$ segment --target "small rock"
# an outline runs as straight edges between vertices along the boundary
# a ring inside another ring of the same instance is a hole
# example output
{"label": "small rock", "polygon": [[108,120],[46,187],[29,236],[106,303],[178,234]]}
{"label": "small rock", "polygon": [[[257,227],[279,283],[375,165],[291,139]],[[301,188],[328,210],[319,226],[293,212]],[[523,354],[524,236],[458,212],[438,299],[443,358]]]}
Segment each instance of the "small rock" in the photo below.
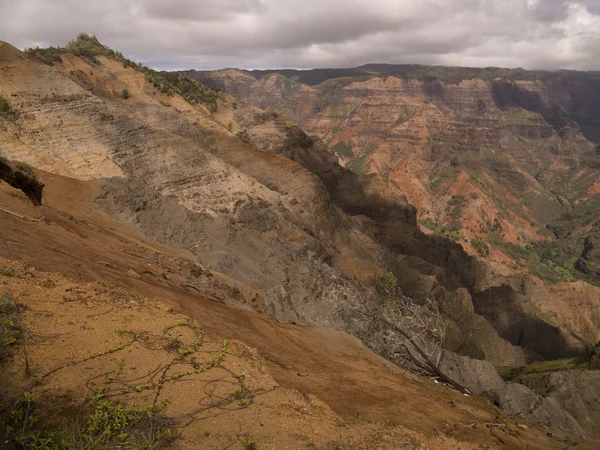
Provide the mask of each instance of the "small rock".
{"label": "small rock", "polygon": [[526,425],[522,424],[521,424],[516,425],[520,428],[525,430],[529,428]]}
{"label": "small rock", "polygon": [[2,274],[8,277],[13,277],[15,273],[14,269],[7,267],[2,270]]}
{"label": "small rock", "polygon": [[138,273],[131,269],[127,271],[127,275],[131,277],[136,279],[140,279],[141,277]]}

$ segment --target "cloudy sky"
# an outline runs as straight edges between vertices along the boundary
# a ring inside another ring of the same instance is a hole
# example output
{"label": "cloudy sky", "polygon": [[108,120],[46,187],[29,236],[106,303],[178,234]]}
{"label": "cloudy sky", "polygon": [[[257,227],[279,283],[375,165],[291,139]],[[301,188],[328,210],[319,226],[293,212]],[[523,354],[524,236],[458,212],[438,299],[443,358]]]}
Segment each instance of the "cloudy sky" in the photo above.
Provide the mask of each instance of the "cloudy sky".
{"label": "cloudy sky", "polygon": [[93,33],[104,43],[133,59],[161,69],[242,67],[247,68],[278,68],[349,67],[371,62],[441,64],[449,65],[541,68],[600,69],[600,0],[0,0],[0,38],[20,48],[35,46],[63,45],[80,32]]}

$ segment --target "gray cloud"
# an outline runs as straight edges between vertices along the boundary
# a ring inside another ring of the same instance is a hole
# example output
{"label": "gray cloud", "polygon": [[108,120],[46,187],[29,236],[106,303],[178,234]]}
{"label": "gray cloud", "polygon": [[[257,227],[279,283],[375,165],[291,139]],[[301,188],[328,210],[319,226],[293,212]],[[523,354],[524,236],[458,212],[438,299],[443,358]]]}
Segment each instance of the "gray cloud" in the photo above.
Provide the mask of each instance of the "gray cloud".
{"label": "gray cloud", "polygon": [[153,67],[165,69],[238,67],[255,68],[294,67],[298,68],[355,66],[368,62],[409,63],[540,68],[600,69],[600,1],[592,0],[396,0],[144,0],[85,2],[78,0],[0,0],[0,17],[4,18],[0,38],[21,48],[38,45],[63,45],[81,31],[96,34],[101,41],[131,57]]}

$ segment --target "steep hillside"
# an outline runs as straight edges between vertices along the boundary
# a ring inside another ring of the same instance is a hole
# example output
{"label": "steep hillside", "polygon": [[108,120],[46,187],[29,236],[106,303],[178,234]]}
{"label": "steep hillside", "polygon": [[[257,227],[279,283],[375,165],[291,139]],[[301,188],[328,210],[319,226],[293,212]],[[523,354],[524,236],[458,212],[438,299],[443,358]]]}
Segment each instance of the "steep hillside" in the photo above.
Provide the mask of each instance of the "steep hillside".
{"label": "steep hillside", "polygon": [[[95,435],[81,428],[83,436],[74,433],[76,425],[85,425],[101,399],[125,405],[128,417],[136,417],[131,411],[153,405],[155,397],[160,408],[127,427],[129,444],[164,444],[175,438],[172,448],[245,449],[249,440],[264,448],[304,449],[310,446],[335,450],[346,444],[361,449],[425,446],[432,449],[476,449],[485,446],[492,449],[560,449],[572,444],[586,450],[596,448],[597,441],[584,443],[570,437],[560,438],[560,430],[551,438],[548,430],[502,415],[481,398],[470,397],[426,378],[415,377],[379,358],[347,334],[321,328],[284,324],[238,307],[241,291],[227,285],[221,275],[201,268],[185,253],[159,245],[96,209],[93,201],[101,191],[98,181],[80,181],[38,171],[47,184],[44,207],[34,208],[22,193],[0,183],[0,205],[19,216],[0,211],[2,245],[0,249],[0,330],[3,334],[5,319],[12,320],[18,333],[13,344],[2,343],[0,365],[0,410],[16,411],[21,405],[31,405],[38,421],[19,431],[26,437],[40,430],[46,435],[49,429],[72,440]],[[171,366],[180,350],[190,350],[197,332],[203,333],[202,347],[194,350],[195,362],[185,358]],[[226,353],[221,364],[200,374],[189,373],[219,357],[226,340]],[[23,391],[31,391],[31,403],[8,401],[23,398]],[[160,391],[158,374],[167,376]]]}
{"label": "steep hillside", "polygon": [[[228,292],[239,305],[284,322],[320,326],[350,333],[382,356],[399,365],[438,377],[465,393],[488,394],[498,406],[549,426],[566,428],[578,436],[591,437],[600,432],[594,424],[579,417],[595,417],[596,409],[574,411],[564,397],[541,396],[528,389],[504,384],[492,365],[517,366],[533,361],[585,355],[598,342],[598,290],[582,283],[549,289],[524,276],[503,277],[483,262],[466,254],[460,245],[440,236],[429,236],[418,230],[416,212],[399,190],[376,174],[357,174],[342,167],[326,148],[282,116],[260,110],[180,76],[155,72],[134,63],[84,35],[64,49],[29,51],[29,60],[0,62],[0,96],[9,100],[13,114],[0,116],[0,155],[57,174],[96,182],[95,205],[111,217],[130,224],[150,238],[185,251],[200,265],[186,269],[193,280],[179,286],[200,291],[209,277],[219,282],[210,288]],[[32,252],[25,232],[15,225],[8,245],[15,257]],[[588,297],[563,298],[564,289],[589,292]],[[91,271],[89,261],[111,262],[95,256],[81,262],[82,270]],[[99,245],[89,240],[89,251],[96,256]],[[158,275],[166,282],[172,273],[166,270]],[[590,371],[591,380],[599,375]]]}
{"label": "steep hillside", "polygon": [[260,108],[280,112],[294,121],[310,134],[322,139],[343,165],[358,173],[378,173],[389,183],[400,189],[417,208],[420,225],[427,232],[442,233],[459,242],[472,254],[486,257],[505,273],[527,271],[548,282],[583,280],[597,284],[600,280],[598,252],[600,196],[597,173],[600,166],[600,74],[592,72],[529,72],[521,70],[369,65],[357,69],[322,71],[245,72],[234,70],[184,73],[201,81],[220,88]]}

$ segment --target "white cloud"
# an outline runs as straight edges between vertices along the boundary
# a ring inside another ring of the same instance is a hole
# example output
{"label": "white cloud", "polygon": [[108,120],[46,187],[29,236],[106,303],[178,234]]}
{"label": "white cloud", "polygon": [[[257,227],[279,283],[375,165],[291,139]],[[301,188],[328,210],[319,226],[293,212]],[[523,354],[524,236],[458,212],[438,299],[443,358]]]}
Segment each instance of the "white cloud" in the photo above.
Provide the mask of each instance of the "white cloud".
{"label": "white cloud", "polygon": [[131,57],[158,68],[200,68],[239,67],[262,68],[285,67],[335,67],[359,65],[368,62],[421,63],[480,66],[490,65],[532,68],[600,69],[600,15],[594,14],[594,8],[600,7],[600,1],[532,0],[372,0],[174,0],[131,0],[127,2],[112,0],[82,2],[74,0],[0,0],[0,17],[4,18],[0,38],[21,48],[46,43],[62,46],[79,32],[93,32],[105,43]]}

